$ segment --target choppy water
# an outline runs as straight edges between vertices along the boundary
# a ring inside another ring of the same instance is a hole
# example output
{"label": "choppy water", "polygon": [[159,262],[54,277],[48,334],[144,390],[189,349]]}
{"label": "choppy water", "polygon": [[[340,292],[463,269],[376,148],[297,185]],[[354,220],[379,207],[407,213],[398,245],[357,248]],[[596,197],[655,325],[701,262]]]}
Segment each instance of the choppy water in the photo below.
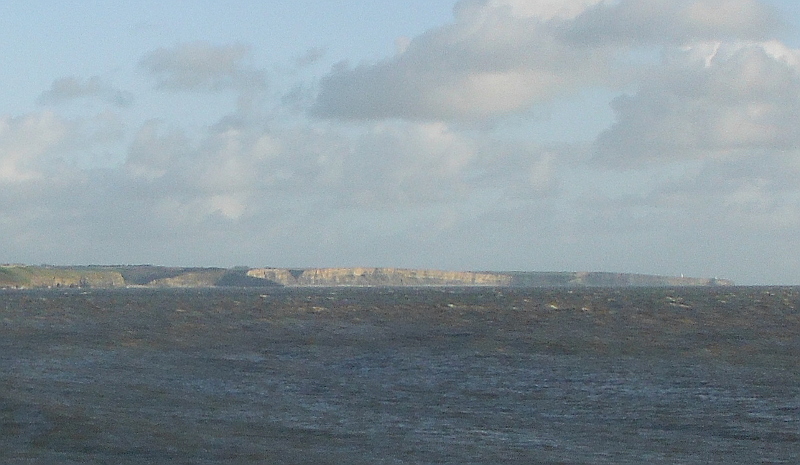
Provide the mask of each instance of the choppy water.
{"label": "choppy water", "polygon": [[609,463],[800,463],[800,288],[687,288],[683,289],[529,289],[304,289],[226,290],[0,291],[0,463],[348,463],[362,464],[441,463]]}

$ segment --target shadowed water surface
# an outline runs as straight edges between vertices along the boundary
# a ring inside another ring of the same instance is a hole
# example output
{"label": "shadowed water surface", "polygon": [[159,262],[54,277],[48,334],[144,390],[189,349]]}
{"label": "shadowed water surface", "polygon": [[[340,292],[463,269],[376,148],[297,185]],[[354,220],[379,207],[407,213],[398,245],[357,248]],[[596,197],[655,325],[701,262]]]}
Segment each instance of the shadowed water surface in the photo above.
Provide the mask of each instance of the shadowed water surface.
{"label": "shadowed water surface", "polygon": [[664,289],[314,289],[214,290],[0,291],[0,462],[5,463],[385,463],[589,463],[800,463],[800,309],[798,288],[718,288]]}

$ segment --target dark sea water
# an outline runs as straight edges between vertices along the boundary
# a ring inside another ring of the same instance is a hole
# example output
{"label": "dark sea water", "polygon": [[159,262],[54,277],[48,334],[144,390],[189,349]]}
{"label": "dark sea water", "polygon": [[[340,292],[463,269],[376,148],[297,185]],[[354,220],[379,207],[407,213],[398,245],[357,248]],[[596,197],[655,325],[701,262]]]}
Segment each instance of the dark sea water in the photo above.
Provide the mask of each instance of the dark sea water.
{"label": "dark sea water", "polygon": [[723,287],[662,289],[359,289],[0,291],[0,464],[100,463],[449,464],[611,464],[800,463],[800,288]]}

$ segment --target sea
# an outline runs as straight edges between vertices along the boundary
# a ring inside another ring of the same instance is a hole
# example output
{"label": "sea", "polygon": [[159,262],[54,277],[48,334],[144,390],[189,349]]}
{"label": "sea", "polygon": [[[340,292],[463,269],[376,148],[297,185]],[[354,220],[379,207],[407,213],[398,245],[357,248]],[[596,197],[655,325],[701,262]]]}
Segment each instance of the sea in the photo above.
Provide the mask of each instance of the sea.
{"label": "sea", "polygon": [[800,464],[800,287],[558,288],[472,288],[57,289],[0,291],[0,464],[719,464]]}

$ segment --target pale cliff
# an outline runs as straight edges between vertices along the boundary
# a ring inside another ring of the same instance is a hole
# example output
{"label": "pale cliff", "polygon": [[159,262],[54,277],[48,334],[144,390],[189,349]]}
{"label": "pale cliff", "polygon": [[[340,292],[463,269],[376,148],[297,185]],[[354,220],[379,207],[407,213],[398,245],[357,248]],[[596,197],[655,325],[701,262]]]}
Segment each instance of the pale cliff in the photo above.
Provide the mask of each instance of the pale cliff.
{"label": "pale cliff", "polygon": [[700,286],[733,285],[730,281],[713,278],[693,278],[621,273],[595,272],[469,272],[392,268],[312,268],[306,269],[258,268],[247,270],[247,276],[261,279],[284,286],[484,286],[507,287],[618,287],[677,286]]}
{"label": "pale cliff", "polygon": [[132,286],[197,288],[206,287],[260,287],[283,286],[291,287],[312,286],[357,286],[361,287],[376,286],[480,286],[503,287],[637,287],[678,286],[709,286],[732,285],[730,281],[717,279],[661,276],[637,274],[598,272],[484,272],[389,268],[315,268],[301,269],[279,268],[188,268],[162,267],[149,265],[61,267],[50,266],[0,265],[0,288],[55,288],[70,287],[93,288],[110,288]]}
{"label": "pale cliff", "polygon": [[496,273],[429,270],[389,268],[333,268],[289,269],[262,268],[249,270],[246,275],[267,280],[286,286],[506,286],[511,285],[512,276]]}
{"label": "pale cliff", "polygon": [[8,265],[0,267],[0,287],[33,288],[106,288],[123,287],[127,284],[119,271],[94,269],[80,267],[72,268],[39,266]]}

